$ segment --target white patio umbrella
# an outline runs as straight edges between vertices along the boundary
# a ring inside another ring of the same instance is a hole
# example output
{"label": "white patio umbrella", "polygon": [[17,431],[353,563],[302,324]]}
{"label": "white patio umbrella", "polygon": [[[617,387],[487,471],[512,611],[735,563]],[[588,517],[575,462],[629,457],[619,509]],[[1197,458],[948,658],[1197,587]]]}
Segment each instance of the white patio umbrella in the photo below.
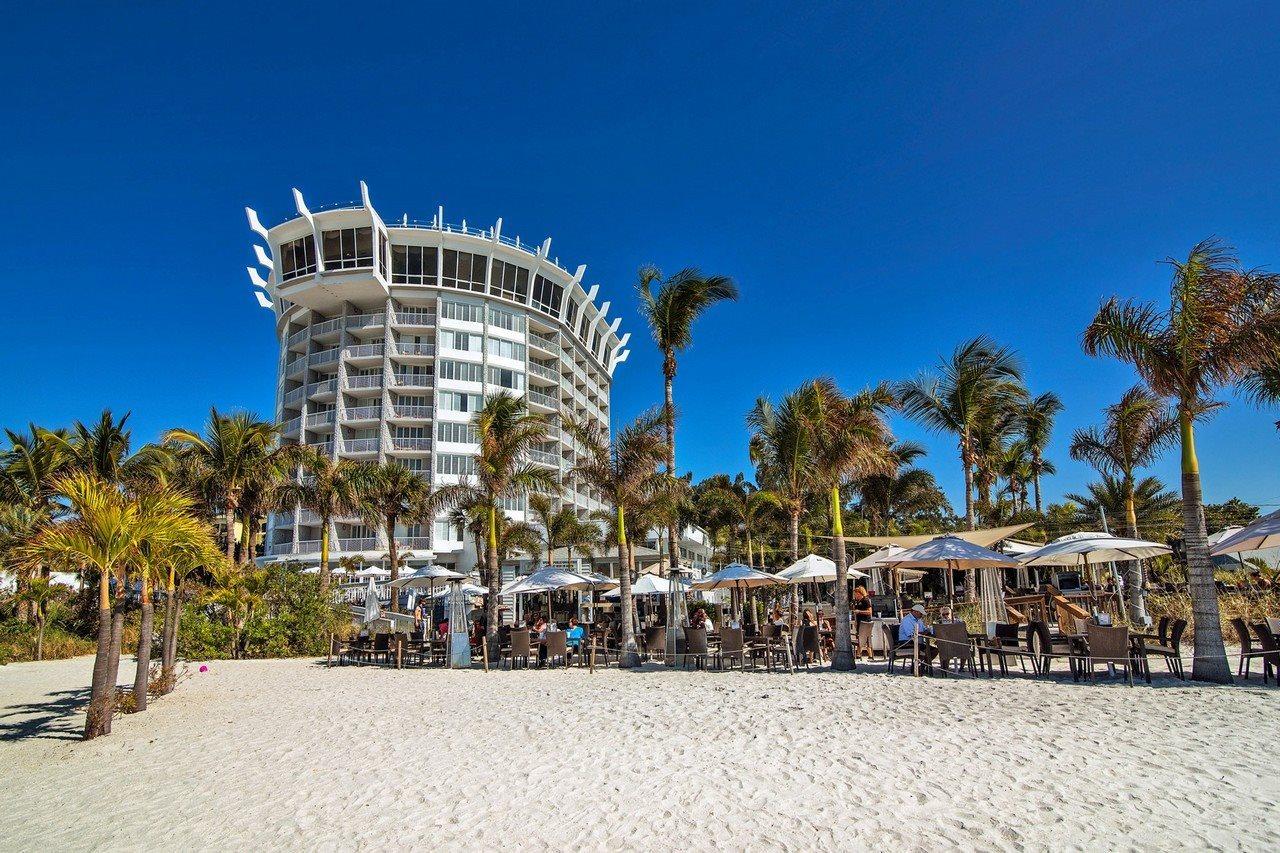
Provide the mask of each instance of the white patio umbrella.
{"label": "white patio umbrella", "polygon": [[391,573],[389,570],[374,566],[370,566],[361,569],[355,572],[354,576],[360,578],[378,578],[389,577]]}
{"label": "white patio umbrella", "polygon": [[[670,578],[663,578],[653,574],[643,574],[636,582],[631,585],[631,592],[632,596],[665,595],[670,594],[675,583]],[[603,598],[614,599],[620,598],[620,590],[614,589],[604,594]],[[688,591],[690,582],[682,580],[677,583],[681,591]]]}
{"label": "white patio umbrella", "polygon": [[1225,537],[1210,549],[1212,556],[1280,547],[1280,509]]}
{"label": "white patio umbrella", "polygon": [[362,624],[368,624],[380,618],[381,614],[381,609],[377,594],[377,588],[374,579],[370,576],[364,602],[364,610],[362,618]]}
{"label": "white patio umbrella", "polygon": [[[787,582],[775,575],[764,573],[742,564],[733,563],[708,576],[693,582],[690,588],[698,590],[736,589],[743,593],[749,588],[779,585]],[[745,597],[741,593],[738,597],[740,604]],[[736,618],[741,621],[741,611]]]}
{"label": "white patio umbrella", "polygon": [[984,622],[1001,622],[1005,617],[1005,608],[1003,602],[1003,584],[999,572],[1004,569],[1016,569],[1017,563],[1008,556],[974,544],[953,535],[945,535],[905,550],[890,558],[885,564],[897,567],[920,568],[943,568],[951,571],[971,568],[982,569],[983,581],[980,587],[980,607]]}
{"label": "white patio umbrella", "polygon": [[[808,582],[827,582],[836,580],[836,565],[831,559],[813,554],[808,554],[785,569],[777,573],[776,577],[782,582],[793,584]],[[846,570],[847,577],[853,579],[870,577],[867,573],[861,571],[849,565]]]}
{"label": "white patio umbrella", "polygon": [[[1100,581],[1097,570],[1098,565],[1103,562],[1138,560],[1171,553],[1171,548],[1160,543],[1097,532],[1086,531],[1062,536],[1039,548],[1021,555],[1017,558],[1023,565],[1035,566],[1039,565],[1081,567],[1096,589]],[[1145,622],[1145,611],[1134,616]]]}

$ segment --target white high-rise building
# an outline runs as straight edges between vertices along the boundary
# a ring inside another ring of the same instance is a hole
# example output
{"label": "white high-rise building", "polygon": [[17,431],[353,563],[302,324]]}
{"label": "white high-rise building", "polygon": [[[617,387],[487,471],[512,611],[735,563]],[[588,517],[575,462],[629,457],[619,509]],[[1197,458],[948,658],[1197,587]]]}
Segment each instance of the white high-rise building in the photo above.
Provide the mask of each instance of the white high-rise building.
{"label": "white high-rise building", "polygon": [[[530,409],[551,419],[550,441],[533,454],[533,461],[563,473],[573,466],[578,448],[561,425],[563,417],[609,424],[610,383],[616,366],[627,359],[629,334],[619,335],[620,318],[610,317],[610,302],[597,303],[598,285],[584,285],[585,265],[568,272],[550,253],[551,239],[533,245],[504,234],[501,218],[491,227],[446,224],[442,207],[430,221],[385,222],[371,204],[363,182],[360,203],[311,211],[295,188],[297,216],[267,229],[252,209],[246,209],[250,227],[267,245],[255,247],[259,268],[248,268],[259,304],[275,313],[280,350],[275,416],[283,426],[283,442],[313,445],[332,457],[397,463],[420,473],[435,486],[456,482],[472,472],[478,447],[472,418],[487,394],[505,392],[524,397]],[[471,568],[475,553],[463,533],[442,516],[430,526],[408,526],[395,533],[413,565],[432,561]],[[265,556],[315,563],[319,559],[320,520],[306,510],[274,515],[269,522]],[[339,518],[330,531],[331,559],[357,555],[374,564],[387,552],[386,534],[354,517]],[[584,514],[604,507],[590,489],[567,484],[561,499]],[[513,518],[524,518],[524,499],[506,507]]]}

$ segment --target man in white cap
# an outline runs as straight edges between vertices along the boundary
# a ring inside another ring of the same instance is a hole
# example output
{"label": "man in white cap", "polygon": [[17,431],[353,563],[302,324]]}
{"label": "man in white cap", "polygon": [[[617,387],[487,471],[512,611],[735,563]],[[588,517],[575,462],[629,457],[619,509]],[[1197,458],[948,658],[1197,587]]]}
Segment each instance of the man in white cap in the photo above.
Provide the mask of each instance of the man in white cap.
{"label": "man in white cap", "polygon": [[916,634],[922,634],[931,635],[934,630],[925,624],[924,618],[926,614],[926,610],[922,605],[917,603],[912,606],[903,617],[899,627],[898,636],[898,643],[910,643]]}

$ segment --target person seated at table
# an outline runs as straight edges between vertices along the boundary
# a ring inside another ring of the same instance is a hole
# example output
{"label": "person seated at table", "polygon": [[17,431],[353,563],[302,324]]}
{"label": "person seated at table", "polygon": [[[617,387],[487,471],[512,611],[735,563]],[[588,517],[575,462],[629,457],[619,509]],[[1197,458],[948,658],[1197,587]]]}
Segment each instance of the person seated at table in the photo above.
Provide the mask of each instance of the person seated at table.
{"label": "person seated at table", "polygon": [[540,641],[545,640],[545,636],[547,629],[547,622],[543,618],[539,616],[535,620],[532,626],[531,630],[537,633],[537,639]]}
{"label": "person seated at table", "polygon": [[[899,626],[898,635],[899,646],[911,644],[916,634],[933,635],[934,630],[925,623],[926,610],[921,604],[914,604],[905,613]],[[921,640],[920,647],[920,657],[926,661],[931,661],[937,653],[936,647]]]}
{"label": "person seated at table", "polygon": [[425,624],[423,608],[421,601],[415,604],[413,615],[415,633],[417,633],[425,640]]}
{"label": "person seated at table", "polygon": [[706,629],[710,632],[709,620],[704,607],[698,607],[690,616],[690,627],[694,629]]}
{"label": "person seated at table", "polygon": [[954,617],[953,607],[945,606],[941,608],[938,622],[949,623],[961,621]]}
{"label": "person seated at table", "polygon": [[770,620],[773,625],[778,626],[786,625],[785,620],[782,610],[776,606],[770,614]]}
{"label": "person seated at table", "polygon": [[578,618],[570,618],[569,625],[566,635],[566,643],[569,654],[572,655],[579,649],[585,638],[585,629],[579,623]]}
{"label": "person seated at table", "polygon": [[816,620],[813,611],[807,608],[802,612],[802,625],[805,627],[812,627],[816,625]]}

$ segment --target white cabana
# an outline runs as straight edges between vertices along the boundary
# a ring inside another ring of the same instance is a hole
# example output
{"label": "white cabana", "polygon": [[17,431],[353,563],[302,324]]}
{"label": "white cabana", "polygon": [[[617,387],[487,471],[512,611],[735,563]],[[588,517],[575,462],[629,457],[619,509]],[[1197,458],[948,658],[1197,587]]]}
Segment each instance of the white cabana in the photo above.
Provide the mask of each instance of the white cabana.
{"label": "white cabana", "polygon": [[1003,581],[999,573],[1005,569],[1016,569],[1018,564],[1010,557],[952,535],[945,535],[905,550],[892,557],[886,564],[896,567],[917,568],[940,568],[950,571],[973,568],[982,570],[983,578],[980,588],[980,607],[984,622],[1002,622],[1006,617],[1003,599]]}
{"label": "white cabana", "polygon": [[381,614],[381,609],[378,597],[376,584],[373,578],[370,578],[366,591],[364,603],[364,609],[362,617],[362,624],[368,624],[373,622],[380,618]]}
{"label": "white cabana", "polygon": [[[830,582],[836,579],[836,566],[833,560],[810,553],[777,574],[778,582],[793,584],[809,582]],[[870,577],[867,573],[861,571],[849,565],[846,570],[846,577],[852,579]]]}
{"label": "white cabana", "polygon": [[1210,548],[1212,556],[1261,550],[1280,547],[1280,509],[1222,538]]}

